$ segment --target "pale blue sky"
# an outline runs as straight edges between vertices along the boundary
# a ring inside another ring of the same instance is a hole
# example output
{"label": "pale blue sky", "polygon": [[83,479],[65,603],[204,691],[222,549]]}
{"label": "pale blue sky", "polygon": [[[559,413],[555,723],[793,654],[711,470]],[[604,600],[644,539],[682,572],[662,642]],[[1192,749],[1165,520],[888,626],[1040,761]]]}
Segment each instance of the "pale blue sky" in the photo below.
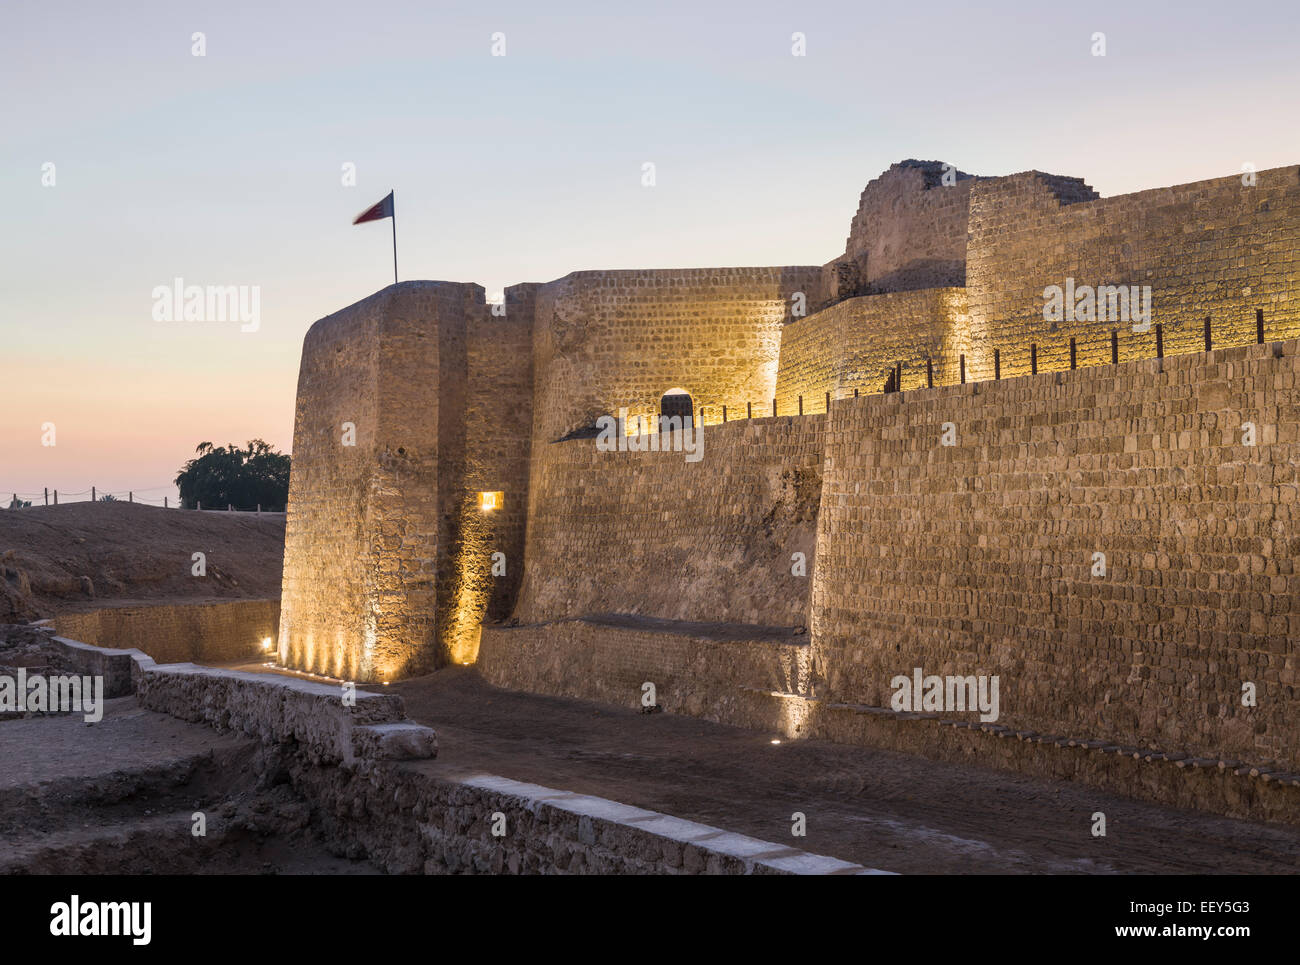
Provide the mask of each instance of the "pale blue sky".
{"label": "pale blue sky", "polygon": [[[861,188],[892,162],[908,157],[945,159],[974,174],[1005,174],[1032,168],[1083,177],[1105,196],[1300,161],[1295,98],[1300,85],[1295,3],[864,4],[860,2],[618,3],[102,3],[5,0],[0,48],[0,187],[5,215],[0,240],[0,375],[7,391],[0,423],[0,490],[120,490],[167,485],[196,442],[262,438],[289,448],[300,341],[311,322],[390,283],[391,253],[387,222],[351,227],[351,217],[396,187],[401,277],[477,281],[492,292],[519,281],[547,281],[575,269],[824,263],[841,252]],[[261,330],[250,335],[234,324],[154,322],[150,291],[179,275],[188,283],[261,286]],[[40,424],[56,423],[58,446],[41,447]],[[792,32],[807,34],[807,57],[790,56]],[[657,164],[657,187],[640,186],[642,162]],[[1107,57],[1090,55],[1093,32],[1106,32]],[[494,31],[506,34],[507,57],[490,56]],[[357,187],[340,185],[343,163],[357,164]],[[206,33],[206,57],[191,56],[193,32]],[[41,186],[43,163],[55,162],[57,186]]]}

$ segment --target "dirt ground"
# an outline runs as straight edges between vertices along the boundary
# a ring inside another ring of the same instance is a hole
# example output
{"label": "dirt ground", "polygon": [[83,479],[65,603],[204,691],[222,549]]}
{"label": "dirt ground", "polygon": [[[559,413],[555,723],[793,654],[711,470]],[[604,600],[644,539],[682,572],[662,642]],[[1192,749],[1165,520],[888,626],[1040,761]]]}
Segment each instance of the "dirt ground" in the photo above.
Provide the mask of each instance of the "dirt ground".
{"label": "dirt ground", "polygon": [[[557,788],[596,795],[886,870],[907,873],[1208,873],[1259,874],[1300,872],[1300,828],[1240,821],[1137,802],[1070,783],[1049,781],[969,766],[938,763],[904,754],[811,741],[772,743],[773,736],[666,714],[649,715],[570,700],[506,692],[485,684],[471,668],[450,668],[391,686],[405,699],[409,716],[439,731],[439,766],[455,771],[478,770]],[[1102,839],[1090,835],[1092,813],[1105,812],[1108,834]],[[791,837],[792,813],[806,814],[807,837]]]}
{"label": "dirt ground", "polygon": [[[62,610],[94,607],[105,603],[152,602],[197,602],[205,600],[276,597],[280,594],[285,520],[283,515],[181,511],[121,502],[83,503],[0,511],[0,623],[38,619]],[[207,578],[200,580],[191,575],[192,553],[207,554]]]}
{"label": "dirt ground", "polygon": [[[133,696],[106,701],[103,720],[89,724],[78,715],[37,716],[0,722],[0,839],[0,873],[127,874],[375,874],[379,869],[368,863],[336,856],[310,826],[312,808],[279,779],[256,743],[138,708]],[[195,812],[205,815],[205,835],[192,834]]]}

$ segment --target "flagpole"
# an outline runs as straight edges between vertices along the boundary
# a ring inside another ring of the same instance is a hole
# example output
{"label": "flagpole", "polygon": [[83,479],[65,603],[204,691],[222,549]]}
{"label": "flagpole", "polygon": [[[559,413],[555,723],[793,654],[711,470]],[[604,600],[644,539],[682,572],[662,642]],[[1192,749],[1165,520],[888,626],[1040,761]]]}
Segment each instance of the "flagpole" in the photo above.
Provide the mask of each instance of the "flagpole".
{"label": "flagpole", "polygon": [[389,192],[393,197],[393,212],[391,217],[392,225],[394,265],[394,285],[398,285],[397,251],[396,244],[395,221],[395,192]]}

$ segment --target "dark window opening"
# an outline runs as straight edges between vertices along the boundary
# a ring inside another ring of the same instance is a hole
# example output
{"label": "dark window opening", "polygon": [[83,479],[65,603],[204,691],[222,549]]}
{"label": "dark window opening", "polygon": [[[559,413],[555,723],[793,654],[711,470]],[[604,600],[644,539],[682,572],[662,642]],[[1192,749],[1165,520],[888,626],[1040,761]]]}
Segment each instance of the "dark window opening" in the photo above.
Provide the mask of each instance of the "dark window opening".
{"label": "dark window opening", "polygon": [[688,420],[693,419],[693,402],[690,395],[681,391],[671,391],[661,397],[660,416],[671,418],[676,417],[682,419],[681,424],[686,425]]}

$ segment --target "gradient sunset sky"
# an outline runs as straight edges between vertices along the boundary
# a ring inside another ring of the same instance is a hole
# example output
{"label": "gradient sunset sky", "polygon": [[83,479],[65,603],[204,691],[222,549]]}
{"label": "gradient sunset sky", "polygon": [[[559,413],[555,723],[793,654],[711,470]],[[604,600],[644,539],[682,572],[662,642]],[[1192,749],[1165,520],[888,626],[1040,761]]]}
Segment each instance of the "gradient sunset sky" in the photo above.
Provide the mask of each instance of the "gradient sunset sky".
{"label": "gradient sunset sky", "polygon": [[[463,3],[5,2],[0,40],[2,229],[0,233],[0,382],[0,496],[135,489],[138,499],[176,498],[172,478],[200,440],[241,443],[256,436],[289,450],[301,339],[312,322],[391,283],[389,222],[352,227],[351,218],[395,187],[401,278],[477,281],[492,294],[517,281],[547,281],[578,269],[822,264],[841,253],[862,187],[893,162],[910,157],[946,160],[973,174],[1000,175],[1032,168],[1082,177],[1105,196],[1300,162],[1298,8],[1291,3],[873,4],[850,2]],[[154,321],[152,290],[182,277],[186,284],[260,286],[260,329],[241,333],[238,323]],[[793,32],[806,34],[807,56],[791,56]],[[506,57],[491,56],[492,33],[506,34]],[[1106,57],[1091,56],[1093,33],[1106,33]],[[656,164],[657,186],[640,185],[645,161]],[[55,423],[57,445],[42,446],[42,424]],[[193,33],[205,33],[206,56],[191,55]],[[357,186],[340,183],[347,162],[356,164]],[[55,186],[42,186],[45,163],[55,164]]]}

